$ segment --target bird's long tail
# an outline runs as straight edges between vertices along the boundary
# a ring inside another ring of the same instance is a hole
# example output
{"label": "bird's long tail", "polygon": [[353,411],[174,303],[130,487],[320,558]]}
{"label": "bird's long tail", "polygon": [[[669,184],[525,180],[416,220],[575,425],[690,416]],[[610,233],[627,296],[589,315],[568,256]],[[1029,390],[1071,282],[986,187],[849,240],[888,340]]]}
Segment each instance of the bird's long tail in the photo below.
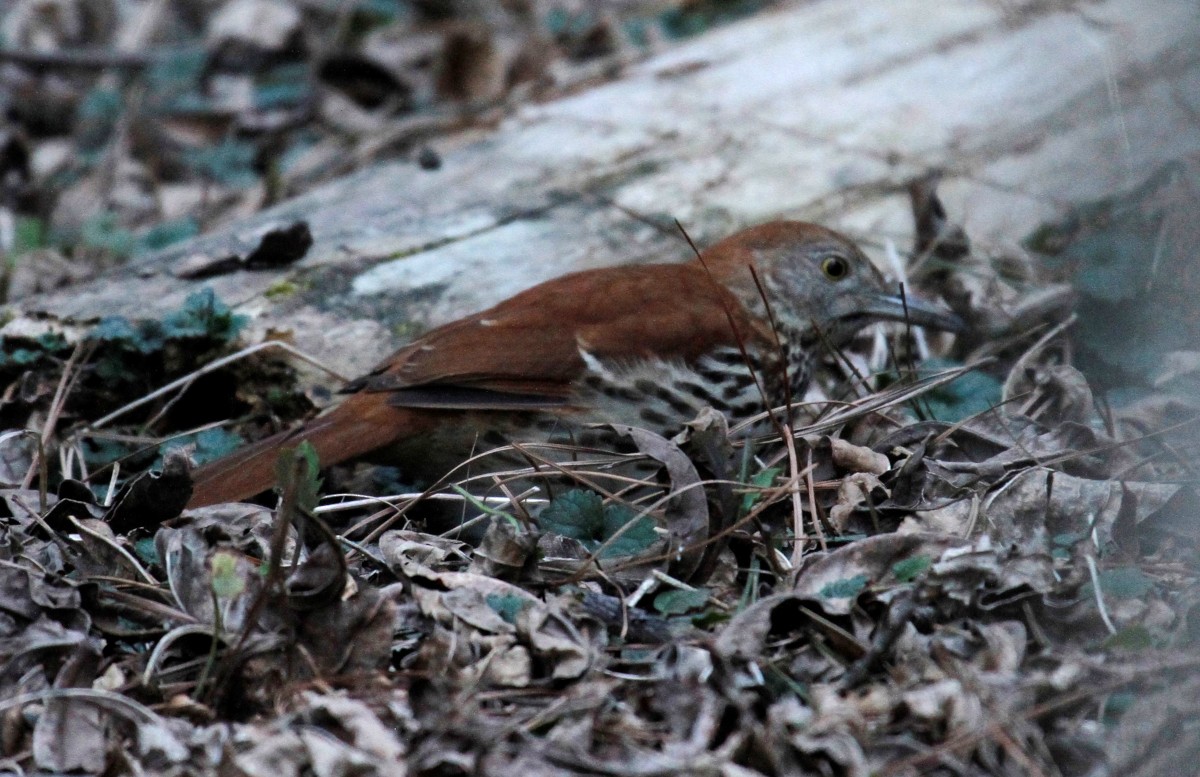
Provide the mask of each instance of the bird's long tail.
{"label": "bird's long tail", "polygon": [[271,488],[276,483],[276,465],[281,453],[306,441],[314,445],[322,467],[334,465],[360,456],[422,431],[433,419],[420,411],[392,407],[387,404],[386,394],[353,394],[335,408],[296,429],[279,433],[246,446],[220,459],[200,467],[192,473],[194,487],[188,508],[242,500]]}

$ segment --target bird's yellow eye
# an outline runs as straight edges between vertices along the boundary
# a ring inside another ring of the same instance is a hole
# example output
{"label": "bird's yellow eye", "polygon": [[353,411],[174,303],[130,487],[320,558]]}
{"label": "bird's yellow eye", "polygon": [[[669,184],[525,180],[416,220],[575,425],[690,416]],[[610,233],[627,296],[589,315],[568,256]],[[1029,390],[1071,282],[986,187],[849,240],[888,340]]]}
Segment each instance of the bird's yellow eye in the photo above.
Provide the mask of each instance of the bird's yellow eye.
{"label": "bird's yellow eye", "polygon": [[839,256],[832,256],[824,260],[821,264],[821,268],[825,276],[831,280],[837,281],[846,277],[849,272],[849,265],[846,259]]}

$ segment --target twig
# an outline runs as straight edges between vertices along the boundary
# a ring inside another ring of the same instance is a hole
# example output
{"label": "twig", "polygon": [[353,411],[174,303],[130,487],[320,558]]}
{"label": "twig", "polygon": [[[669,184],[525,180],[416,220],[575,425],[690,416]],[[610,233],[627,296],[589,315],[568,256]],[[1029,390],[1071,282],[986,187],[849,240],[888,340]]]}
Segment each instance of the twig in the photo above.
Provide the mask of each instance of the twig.
{"label": "twig", "polygon": [[[761,378],[754,369],[754,364],[746,347],[745,338],[738,328],[732,310],[724,297],[718,296],[741,356],[753,380],[766,411],[766,417],[776,426],[781,437],[786,436],[786,432],[774,415],[771,401],[767,394]],[[680,222],[676,218],[675,223],[711,282],[717,284],[702,254]],[[767,308],[768,315],[771,319],[771,328],[777,343],[782,348],[770,309],[769,304]],[[757,286],[759,282],[752,265],[747,265]],[[760,292],[765,300],[765,292],[758,286]],[[788,382],[785,368],[784,383]]]}
{"label": "twig", "polygon": [[[421,499],[436,501],[445,501],[462,502],[466,498],[456,493],[441,493],[427,494],[410,492],[410,493],[374,496],[346,493],[324,495],[321,500],[328,500],[344,497],[352,497],[351,501],[345,501],[319,506],[313,511],[318,515],[341,512],[368,506],[381,504],[391,506],[395,503]],[[539,489],[531,488],[527,491],[512,497],[534,505],[549,504],[549,499],[529,499],[530,494],[536,493]],[[489,505],[493,504],[502,505],[510,502],[510,497],[475,496],[471,497]]]}
{"label": "twig", "polygon": [[100,70],[112,68],[129,69],[142,69],[161,61],[166,61],[176,55],[171,51],[142,52],[118,51],[109,48],[92,47],[88,48],[64,49],[53,51],[26,49],[0,48],[0,62],[9,62],[37,69],[75,69]]}
{"label": "twig", "polygon": [[94,346],[79,342],[64,365],[63,372],[50,405],[40,437],[40,443],[37,457],[27,472],[22,482],[22,488],[29,488],[33,480],[35,467],[40,469],[45,466],[45,450],[53,434],[64,407],[66,398],[78,377],[75,367],[85,352],[90,353]]}
{"label": "twig", "polygon": [[1110,634],[1115,635],[1118,631],[1109,616],[1104,602],[1098,570],[1093,556],[1089,553],[1085,557],[1089,572],[1092,582],[1096,601],[1100,616]]}
{"label": "twig", "polygon": [[[815,465],[812,459],[812,446],[808,447],[808,464],[805,477],[810,505],[811,519],[820,546],[823,551],[828,550],[819,514],[819,509],[816,499],[816,493],[814,479],[812,473]],[[799,557],[794,558],[794,564],[798,565]]]}
{"label": "twig", "polygon": [[128,697],[113,691],[107,691],[88,688],[53,688],[22,694],[6,699],[0,700],[0,711],[12,708],[19,708],[29,704],[54,700],[64,700],[87,701],[110,712],[123,714],[127,718],[140,725],[150,723],[160,726],[166,726],[164,719],[150,709]]}
{"label": "twig", "polygon": [[129,551],[122,547],[114,540],[85,526],[73,516],[69,516],[69,520],[77,531],[88,536],[105,545],[111,550],[121,556],[148,584],[157,586],[158,582],[132,555]]}
{"label": "twig", "polygon": [[235,353],[209,363],[198,369],[126,405],[91,423],[86,429],[97,429],[163,395],[180,388],[185,388],[198,378],[257,352],[273,348],[279,348],[323,371],[343,383],[347,379],[315,358],[287,343],[279,341],[267,341],[243,349]]}

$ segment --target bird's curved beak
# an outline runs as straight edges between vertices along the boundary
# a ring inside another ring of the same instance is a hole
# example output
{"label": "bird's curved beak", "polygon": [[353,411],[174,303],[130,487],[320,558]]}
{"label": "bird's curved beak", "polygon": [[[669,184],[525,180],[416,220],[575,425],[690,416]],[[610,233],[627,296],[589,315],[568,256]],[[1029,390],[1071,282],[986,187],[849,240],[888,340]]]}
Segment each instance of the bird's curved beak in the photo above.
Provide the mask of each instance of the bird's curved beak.
{"label": "bird's curved beak", "polygon": [[899,321],[906,321],[912,325],[932,328],[950,332],[962,332],[965,326],[961,318],[947,310],[914,296],[881,293],[869,295],[861,312],[875,319]]}

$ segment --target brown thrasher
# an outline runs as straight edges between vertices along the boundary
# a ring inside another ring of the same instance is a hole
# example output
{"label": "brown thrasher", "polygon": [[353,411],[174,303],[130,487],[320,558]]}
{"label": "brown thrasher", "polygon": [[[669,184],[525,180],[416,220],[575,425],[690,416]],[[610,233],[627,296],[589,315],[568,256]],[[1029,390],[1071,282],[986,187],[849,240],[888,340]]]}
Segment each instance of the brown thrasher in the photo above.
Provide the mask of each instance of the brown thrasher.
{"label": "brown thrasher", "polygon": [[671,434],[709,405],[736,423],[793,398],[801,398],[823,343],[842,344],[868,322],[897,319],[953,331],[960,325],[956,318],[914,298],[904,300],[886,290],[882,276],[851,240],[838,233],[809,223],[777,221],[746,229],[719,242],[688,263],[614,267],[573,273],[542,283],[489,309],[432,330],[387,358],[371,373],[347,385],[345,400],[297,429],[276,434],[197,469],[189,508],[246,498],[271,487],[280,450],[307,441],[314,446],[324,467],[387,448],[392,458],[430,474],[430,462],[461,461],[471,449],[494,447],[508,437],[523,439],[578,429],[588,423],[617,422]]}

